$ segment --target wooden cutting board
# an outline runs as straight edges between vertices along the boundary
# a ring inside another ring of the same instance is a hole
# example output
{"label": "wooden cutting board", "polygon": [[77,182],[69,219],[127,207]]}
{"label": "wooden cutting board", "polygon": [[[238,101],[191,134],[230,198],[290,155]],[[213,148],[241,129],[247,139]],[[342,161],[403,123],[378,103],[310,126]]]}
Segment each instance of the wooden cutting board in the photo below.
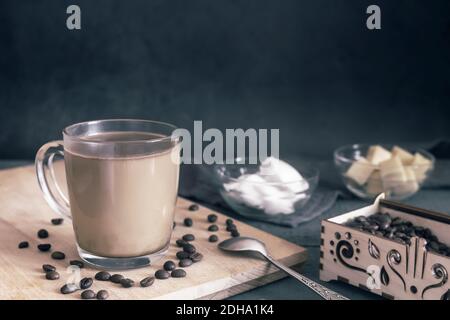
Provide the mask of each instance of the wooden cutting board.
{"label": "wooden cutting board", "polygon": [[[0,171],[0,299],[80,299],[80,291],[69,295],[62,295],[58,291],[70,275],[67,269],[70,260],[79,259],[76,250],[72,226],[68,219],[61,225],[55,226],[50,223],[50,219],[59,216],[50,209],[45,201],[38,186],[33,165]],[[118,272],[136,282],[154,273],[168,259],[176,261],[175,254],[179,249],[175,244],[175,240],[188,232],[196,235],[195,246],[204,256],[203,261],[186,268],[187,277],[178,279],[156,280],[152,286],[147,288],[135,287],[126,289],[109,282],[94,281],[93,290],[107,289],[111,299],[222,299],[254,288],[282,278],[284,274],[260,259],[225,253],[219,250],[216,243],[210,243],[206,240],[211,233],[206,230],[209,225],[205,217],[214,212],[203,207],[193,213],[187,209],[192,202],[179,197],[175,219],[177,225],[174,231],[169,252],[166,258],[155,263],[155,265],[139,269]],[[306,249],[240,222],[235,221],[241,235],[258,238],[265,242],[269,250],[275,258],[290,266],[297,266],[306,260]],[[52,260],[49,253],[38,252],[36,245],[45,242],[53,244],[51,249],[66,252],[66,260]],[[51,281],[45,279],[42,267],[46,262],[56,266],[62,279]],[[230,236],[225,230],[225,215],[215,212],[218,216],[218,223],[220,230],[216,233],[222,241]],[[81,277],[93,277],[98,270],[90,267],[81,269]],[[35,233],[42,228],[48,229],[50,235],[49,239],[40,240]],[[189,228],[181,225],[185,217],[192,217],[195,226]],[[30,242],[30,248],[18,249],[18,243],[25,240]]]}

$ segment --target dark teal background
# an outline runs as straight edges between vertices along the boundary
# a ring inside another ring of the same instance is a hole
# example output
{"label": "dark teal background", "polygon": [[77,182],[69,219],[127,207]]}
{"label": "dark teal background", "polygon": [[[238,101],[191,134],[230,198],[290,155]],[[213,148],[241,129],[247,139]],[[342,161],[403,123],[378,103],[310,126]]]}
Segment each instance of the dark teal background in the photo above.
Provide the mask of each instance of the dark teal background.
{"label": "dark teal background", "polygon": [[[58,0],[1,0],[0,9],[0,159],[32,158],[37,148],[47,141],[59,138],[62,127],[75,122],[103,118],[126,117],[153,119],[171,122],[182,127],[191,128],[194,120],[204,120],[204,128],[281,128],[281,156],[303,155],[330,156],[332,150],[339,145],[361,141],[374,142],[428,142],[450,136],[450,1],[396,1],[317,0],[129,0],[62,1]],[[382,9],[382,31],[368,31],[365,25],[367,5],[376,3]],[[69,31],[66,27],[66,9],[69,4],[79,4],[82,11],[82,31]]]}
{"label": "dark teal background", "polygon": [[[30,163],[37,149],[47,141],[61,138],[61,128],[76,122],[95,119],[125,117],[152,119],[171,122],[181,127],[192,128],[194,120],[203,120],[203,128],[280,128],[280,151],[283,158],[309,157],[321,171],[321,185],[327,184],[344,191],[332,163],[332,150],[339,145],[358,142],[379,142],[431,146],[434,141],[450,138],[450,1],[445,0],[156,0],[0,0],[0,169]],[[245,219],[222,207],[221,211],[254,226],[306,247],[310,255],[302,273],[318,281],[320,220],[368,205],[356,198],[340,198],[333,208],[320,217],[296,228],[287,228]],[[238,295],[236,299],[312,299],[318,297],[292,279],[284,280]],[[447,177],[445,186],[424,189],[406,202],[420,207],[447,212],[449,207],[448,175],[442,175],[437,163],[436,177]],[[365,27],[366,7],[371,4],[380,5],[382,12],[382,30],[370,31]],[[79,4],[82,11],[82,31],[69,31],[66,27],[66,7],[71,4]],[[370,299],[376,296],[341,283],[326,284],[353,299]],[[196,190],[185,180],[181,179],[181,191]]]}

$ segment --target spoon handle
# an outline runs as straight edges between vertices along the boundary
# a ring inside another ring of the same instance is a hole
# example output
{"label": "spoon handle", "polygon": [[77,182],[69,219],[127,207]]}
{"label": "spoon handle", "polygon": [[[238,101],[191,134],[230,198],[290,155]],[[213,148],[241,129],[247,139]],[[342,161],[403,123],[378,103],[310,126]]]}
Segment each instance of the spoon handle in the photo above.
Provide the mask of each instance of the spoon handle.
{"label": "spoon handle", "polygon": [[267,260],[273,264],[280,269],[284,271],[305,285],[322,297],[327,300],[349,300],[349,299],[323,286],[296,272],[290,268],[279,262],[269,256],[265,256]]}

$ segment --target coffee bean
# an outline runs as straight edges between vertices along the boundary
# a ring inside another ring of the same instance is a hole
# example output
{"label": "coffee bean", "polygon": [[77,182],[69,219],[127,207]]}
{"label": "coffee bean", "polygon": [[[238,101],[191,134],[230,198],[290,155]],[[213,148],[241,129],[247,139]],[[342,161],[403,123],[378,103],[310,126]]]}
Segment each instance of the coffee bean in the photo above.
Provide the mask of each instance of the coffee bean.
{"label": "coffee bean", "polygon": [[233,220],[228,218],[228,220],[227,218],[225,222],[226,224],[227,225],[234,224]]}
{"label": "coffee bean", "polygon": [[430,248],[435,251],[439,251],[439,244],[435,241],[431,241],[429,244],[429,248]]}
{"label": "coffee bean", "polygon": [[182,278],[186,276],[186,271],[182,269],[176,269],[171,272],[171,276],[174,278]]}
{"label": "coffee bean", "polygon": [[91,287],[93,283],[93,279],[89,277],[86,277],[80,280],[80,284],[79,284],[81,289],[87,289]]}
{"label": "coffee bean", "polygon": [[56,271],[56,267],[55,267],[52,265],[48,264],[44,264],[43,266],[42,264],[42,268],[44,272],[47,272]]}
{"label": "coffee bean", "polygon": [[37,246],[40,251],[42,252],[46,252],[50,250],[51,248],[51,244],[40,244]]}
{"label": "coffee bean", "polygon": [[188,244],[183,247],[183,251],[188,253],[189,254],[195,253],[196,251],[196,250],[195,246],[191,245],[192,244]]}
{"label": "coffee bean", "polygon": [[188,209],[190,211],[195,211],[199,210],[199,206],[197,204],[193,204],[189,206]]}
{"label": "coffee bean", "polygon": [[174,270],[176,266],[174,262],[170,260],[168,261],[166,261],[163,266],[164,270],[169,271],[170,271]]}
{"label": "coffee bean", "polygon": [[86,290],[81,293],[81,298],[84,299],[92,299],[96,298],[96,295],[94,291],[90,290]]}
{"label": "coffee bean", "polygon": [[18,244],[18,248],[21,249],[28,248],[29,246],[29,242],[27,241],[23,241]]}
{"label": "coffee bean", "polygon": [[396,236],[400,238],[404,238],[407,237],[405,233],[401,232],[400,233],[399,231],[395,233],[395,237]]}
{"label": "coffee bean", "polygon": [[65,255],[64,253],[59,251],[56,251],[51,254],[51,257],[56,260],[61,260],[65,259]]}
{"label": "coffee bean", "polygon": [[238,230],[237,229],[236,225],[232,224],[229,224],[228,226],[227,224],[226,231],[230,232],[234,230]]}
{"label": "coffee bean", "polygon": [[211,214],[207,216],[207,218],[208,222],[212,223],[216,222],[218,217],[217,216],[216,214]]}
{"label": "coffee bean", "polygon": [[180,259],[179,266],[182,267],[188,267],[192,265],[193,263],[194,262],[190,259],[182,259],[181,261]]}
{"label": "coffee bean", "polygon": [[55,219],[51,219],[51,223],[54,225],[61,225],[63,223],[64,219],[62,218],[53,218]]}
{"label": "coffee bean", "polygon": [[148,276],[150,277],[147,277],[141,280],[140,283],[141,287],[148,287],[152,285],[154,283],[155,279],[153,276]]}
{"label": "coffee bean", "polygon": [[72,260],[68,263],[71,265],[72,265],[76,266],[80,268],[84,268],[84,263],[82,261],[76,260]]}
{"label": "coffee bean", "polygon": [[73,283],[68,283],[70,284],[65,284],[62,288],[61,286],[60,292],[63,294],[69,294],[74,292],[80,289],[78,287],[77,285]]}
{"label": "coffee bean", "polygon": [[359,216],[355,218],[355,221],[359,223],[361,223],[367,221],[367,218],[364,216]]}
{"label": "coffee bean", "polygon": [[183,235],[182,239],[187,242],[192,241],[194,241],[195,240],[195,236],[192,234],[186,234],[184,235]]}
{"label": "coffee bean", "polygon": [[54,271],[49,271],[51,272],[46,272],[46,276],[45,274],[46,279],[51,280],[56,280],[60,278],[60,276],[58,272]]}
{"label": "coffee bean", "polygon": [[124,279],[124,276],[120,274],[113,274],[109,279],[110,281],[114,283],[119,284],[122,279]]}
{"label": "coffee bean", "polygon": [[99,300],[104,300],[108,299],[109,295],[109,294],[107,290],[101,290],[97,292],[96,298]]}
{"label": "coffee bean", "polygon": [[177,239],[176,242],[176,243],[178,247],[182,247],[188,243],[186,241],[181,239]]}
{"label": "coffee bean", "polygon": [[37,233],[37,236],[42,239],[50,237],[49,236],[49,235],[48,231],[44,229],[40,229]]}
{"label": "coffee bean", "polygon": [[128,278],[125,278],[121,280],[120,283],[122,286],[122,287],[126,288],[130,288],[134,286],[134,282],[133,280]]}
{"label": "coffee bean", "polygon": [[208,228],[208,231],[213,232],[219,231],[217,230],[219,229],[217,225],[213,224],[214,225],[210,225]]}
{"label": "coffee bean", "polygon": [[110,273],[109,273],[105,271],[101,271],[97,273],[96,272],[95,279],[101,281],[106,281],[110,280],[111,276]]}
{"label": "coffee bean", "polygon": [[239,237],[240,236],[240,232],[239,234],[238,230],[232,230],[231,232],[231,236],[234,237]]}
{"label": "coffee bean", "polygon": [[218,240],[218,236],[216,235],[211,235],[208,239],[209,242],[217,242]]}
{"label": "coffee bean", "polygon": [[155,275],[156,279],[165,280],[163,279],[168,279],[170,275],[166,270],[164,270],[160,269],[155,272]]}
{"label": "coffee bean", "polygon": [[181,260],[189,257],[189,253],[188,253],[184,251],[178,251],[176,254],[177,259]]}
{"label": "coffee bean", "polygon": [[191,227],[193,224],[193,220],[190,218],[185,218],[184,221],[184,225],[188,227]]}
{"label": "coffee bean", "polygon": [[190,259],[195,263],[199,262],[203,259],[203,255],[201,253],[197,252],[195,253],[190,255],[189,258]]}

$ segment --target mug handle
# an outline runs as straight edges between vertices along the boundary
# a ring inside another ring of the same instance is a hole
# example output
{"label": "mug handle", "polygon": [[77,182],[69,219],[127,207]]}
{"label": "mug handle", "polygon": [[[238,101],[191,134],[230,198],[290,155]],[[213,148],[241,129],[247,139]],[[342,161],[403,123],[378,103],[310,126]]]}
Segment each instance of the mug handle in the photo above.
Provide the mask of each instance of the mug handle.
{"label": "mug handle", "polygon": [[[53,163],[55,155],[59,155],[64,157],[64,150],[63,141],[54,141],[52,142],[48,142],[39,149],[36,155],[35,161],[35,165],[38,182],[41,189],[47,202],[53,210],[65,217],[72,219],[70,212],[70,206],[68,200],[57,183],[54,170]],[[53,188],[50,187],[52,184]]]}

